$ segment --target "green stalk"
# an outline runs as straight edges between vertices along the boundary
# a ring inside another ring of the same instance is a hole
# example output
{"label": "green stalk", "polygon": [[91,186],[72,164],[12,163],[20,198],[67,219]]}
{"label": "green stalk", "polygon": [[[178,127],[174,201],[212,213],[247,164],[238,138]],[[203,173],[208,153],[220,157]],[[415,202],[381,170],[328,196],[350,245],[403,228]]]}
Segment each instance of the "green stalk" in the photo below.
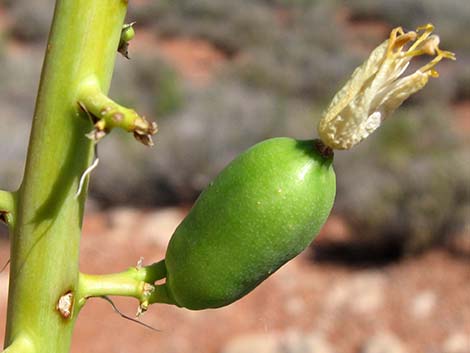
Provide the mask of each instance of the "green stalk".
{"label": "green stalk", "polygon": [[86,303],[86,300],[92,297],[113,296],[124,296],[136,298],[139,302],[139,307],[138,312],[142,312],[146,311],[149,305],[155,303],[162,303],[175,304],[168,296],[165,286],[159,285],[155,285],[156,282],[165,278],[166,274],[166,269],[164,260],[145,267],[132,267],[125,271],[117,273],[98,275],[80,274],[79,283],[77,293],[77,311]]}
{"label": "green stalk", "polygon": [[51,34],[49,38],[37,101],[23,182],[18,192],[17,212],[11,244],[10,282],[5,346],[8,352],[64,353],[69,351],[72,331],[78,312],[71,308],[69,316],[66,309],[57,310],[59,299],[69,292],[74,305],[79,275],[78,262],[82,220],[86,192],[75,198],[80,177],[91,161],[93,148],[92,142],[84,136],[92,127],[85,114],[80,110],[78,102],[82,83],[92,80],[98,83],[102,92],[108,92],[128,0],[57,0]]}

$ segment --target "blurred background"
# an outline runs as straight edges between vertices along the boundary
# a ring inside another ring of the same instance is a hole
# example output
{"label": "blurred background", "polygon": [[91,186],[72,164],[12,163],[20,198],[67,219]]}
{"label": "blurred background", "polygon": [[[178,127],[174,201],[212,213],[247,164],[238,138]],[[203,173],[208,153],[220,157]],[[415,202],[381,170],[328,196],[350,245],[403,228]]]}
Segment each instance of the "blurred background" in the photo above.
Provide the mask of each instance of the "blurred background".
{"label": "blurred background", "polygon": [[[373,48],[386,39],[395,25],[410,30],[431,21],[441,38],[441,48],[455,52],[458,60],[439,64],[440,79],[432,79],[425,89],[408,100],[378,132],[349,152],[337,152],[335,159],[338,186],[336,203],[331,217],[313,246],[287,265],[246,298],[226,308],[201,313],[154,305],[143,320],[164,331],[156,334],[117,317],[107,303],[95,300],[85,308],[77,327],[72,352],[319,353],[338,352],[391,353],[414,352],[470,353],[470,86],[470,5],[468,0],[355,0],[132,0],[127,21],[136,21],[137,36],[130,44],[130,61],[118,55],[111,97],[157,121],[160,129],[153,149],[144,148],[126,134],[115,131],[99,144],[101,165],[92,173],[90,198],[82,247],[82,269],[94,273],[117,271],[136,263],[142,255],[147,263],[161,259],[173,231],[204,186],[237,154],[259,141],[276,136],[315,138],[317,122],[330,99]],[[0,0],[0,156],[0,186],[9,189],[17,188],[21,180],[37,86],[54,4],[54,0]],[[5,313],[7,272],[0,273],[2,293],[2,321]],[[130,314],[136,309],[136,303],[118,299],[117,304]],[[1,259],[8,259],[8,241],[5,233],[0,244]],[[415,61],[417,67],[430,58]]]}

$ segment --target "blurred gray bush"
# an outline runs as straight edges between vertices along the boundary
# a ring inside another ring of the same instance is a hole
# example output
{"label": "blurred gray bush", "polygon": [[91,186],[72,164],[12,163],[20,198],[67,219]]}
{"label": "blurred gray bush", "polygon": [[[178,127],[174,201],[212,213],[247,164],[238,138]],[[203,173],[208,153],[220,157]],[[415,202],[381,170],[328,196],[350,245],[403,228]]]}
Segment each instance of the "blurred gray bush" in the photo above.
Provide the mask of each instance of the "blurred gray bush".
{"label": "blurred gray bush", "polygon": [[306,100],[316,100],[325,101],[333,95],[339,85],[352,71],[359,63],[345,43],[339,29],[332,20],[337,9],[331,3],[319,2],[312,6],[305,8],[294,7],[289,13],[290,23],[279,30],[278,34],[270,41],[257,46],[245,49],[241,58],[234,66],[234,74],[240,77],[250,84],[279,94],[302,97]]}
{"label": "blurred gray bush", "polygon": [[353,1],[343,1],[344,5],[352,11],[353,18],[359,19],[382,20],[393,26],[402,26],[408,29],[413,29],[421,25],[428,23],[432,23],[438,28],[439,34],[447,49],[456,51],[458,55],[470,51],[470,37],[464,34],[468,31],[468,23],[470,16],[470,8],[468,0],[448,0],[444,2],[437,0],[357,0]]}
{"label": "blurred gray bush", "polygon": [[414,253],[444,240],[447,235],[456,231],[455,227],[464,227],[463,219],[457,220],[460,216],[469,219],[468,208],[470,201],[470,160],[469,145],[461,142],[452,130],[450,113],[435,106],[403,109],[396,116],[392,117],[372,139],[339,157],[336,165],[338,185],[338,195],[336,205],[336,211],[343,215],[354,228],[354,233],[360,241],[399,247],[405,253]]}
{"label": "blurred gray bush", "polygon": [[246,0],[236,1],[200,0],[196,1],[190,0],[174,0],[172,1],[163,1],[156,4],[151,3],[141,8],[133,14],[138,23],[151,23],[159,34],[167,36],[188,36],[202,38],[211,42],[228,54],[233,54],[248,46],[254,46],[271,41],[277,30],[274,14],[265,6],[256,1]]}
{"label": "blurred gray bush", "polygon": [[36,0],[32,1],[28,0],[3,0],[3,4],[9,11],[9,15],[14,19],[11,21],[10,34],[18,39],[29,41],[44,41],[49,33],[50,24],[52,19],[55,0]]}
{"label": "blurred gray bush", "polygon": [[138,107],[139,111],[145,114],[162,119],[169,115],[178,111],[184,105],[184,84],[179,77],[178,73],[172,68],[170,64],[157,55],[146,55],[131,52],[132,57],[130,61],[120,56],[116,60],[116,70],[113,79],[110,95],[115,99],[126,105]]}
{"label": "blurred gray bush", "polygon": [[41,62],[42,64],[42,50],[29,50],[28,55],[12,54],[6,54],[0,57],[0,83],[0,105],[1,109],[0,120],[0,147],[2,151],[0,154],[0,185],[10,190],[15,190],[20,184],[27,147],[31,122],[31,118],[33,114],[36,91],[39,81]]}

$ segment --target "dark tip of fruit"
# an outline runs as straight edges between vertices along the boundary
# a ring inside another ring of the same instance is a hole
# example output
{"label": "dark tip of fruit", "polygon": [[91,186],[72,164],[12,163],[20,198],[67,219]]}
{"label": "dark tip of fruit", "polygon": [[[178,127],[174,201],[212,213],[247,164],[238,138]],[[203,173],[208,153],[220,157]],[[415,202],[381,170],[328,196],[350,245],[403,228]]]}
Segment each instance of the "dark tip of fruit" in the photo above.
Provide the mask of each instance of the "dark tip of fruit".
{"label": "dark tip of fruit", "polygon": [[315,147],[320,154],[320,155],[326,159],[330,159],[334,157],[334,153],[333,149],[324,144],[322,140],[317,139],[315,140],[314,141]]}

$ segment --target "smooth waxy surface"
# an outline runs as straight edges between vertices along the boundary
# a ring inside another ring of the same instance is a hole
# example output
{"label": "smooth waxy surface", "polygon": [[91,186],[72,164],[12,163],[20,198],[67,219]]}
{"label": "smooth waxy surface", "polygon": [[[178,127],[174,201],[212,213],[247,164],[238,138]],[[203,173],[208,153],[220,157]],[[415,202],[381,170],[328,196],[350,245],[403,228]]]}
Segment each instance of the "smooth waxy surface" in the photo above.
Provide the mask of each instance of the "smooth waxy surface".
{"label": "smooth waxy surface", "polygon": [[333,159],[321,156],[317,150],[314,141],[299,141],[288,138],[276,138],[259,143],[242,154],[228,165],[200,196],[193,208],[172,236],[166,255],[167,280],[165,285],[169,296],[177,305],[193,309],[201,309],[224,306],[238,299],[250,291],[280,267],[307,247],[324,223],[332,207],[335,193],[335,175],[331,164]]}

